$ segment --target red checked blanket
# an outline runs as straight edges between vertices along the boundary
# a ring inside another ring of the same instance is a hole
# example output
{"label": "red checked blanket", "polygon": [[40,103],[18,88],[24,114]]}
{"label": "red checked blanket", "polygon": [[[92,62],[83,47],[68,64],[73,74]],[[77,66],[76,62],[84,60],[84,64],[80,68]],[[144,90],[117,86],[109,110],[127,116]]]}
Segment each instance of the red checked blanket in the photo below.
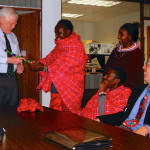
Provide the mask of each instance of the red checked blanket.
{"label": "red checked blanket", "polygon": [[41,77],[41,81],[37,88],[38,89],[42,89],[44,92],[51,91],[51,83],[53,83],[57,90],[63,102],[68,108],[68,109],[74,113],[81,108],[81,103],[83,95],[84,89],[84,87],[85,65],[88,59],[88,57],[85,52],[83,44],[81,43],[79,35],[77,35],[74,31],[70,36],[64,39],[58,40],[55,39],[56,46],[55,47],[46,57],[39,61],[45,65],[48,66],[48,72],[40,72]]}

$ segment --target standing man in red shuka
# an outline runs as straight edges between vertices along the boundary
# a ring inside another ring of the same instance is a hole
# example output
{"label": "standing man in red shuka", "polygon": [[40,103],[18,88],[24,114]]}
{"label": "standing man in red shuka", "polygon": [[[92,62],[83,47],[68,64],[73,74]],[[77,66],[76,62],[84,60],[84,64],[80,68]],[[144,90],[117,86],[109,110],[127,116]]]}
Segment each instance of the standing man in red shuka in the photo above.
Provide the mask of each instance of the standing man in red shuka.
{"label": "standing man in red shuka", "polygon": [[[72,23],[68,20],[63,19],[59,21],[55,27],[55,37],[56,35],[55,41],[56,47],[46,56],[47,57],[37,61],[32,61],[30,64],[31,70],[34,70],[39,71],[40,69],[41,81],[39,85],[38,85],[37,89],[41,89],[45,92],[51,91],[51,95],[50,108],[66,111],[70,111],[74,113],[81,109],[81,103],[83,95],[84,89],[84,87],[85,65],[88,59],[88,57],[86,53],[85,52],[84,47],[80,40],[80,36],[73,32],[73,27]],[[48,71],[45,71],[47,72],[42,71],[43,69]]]}

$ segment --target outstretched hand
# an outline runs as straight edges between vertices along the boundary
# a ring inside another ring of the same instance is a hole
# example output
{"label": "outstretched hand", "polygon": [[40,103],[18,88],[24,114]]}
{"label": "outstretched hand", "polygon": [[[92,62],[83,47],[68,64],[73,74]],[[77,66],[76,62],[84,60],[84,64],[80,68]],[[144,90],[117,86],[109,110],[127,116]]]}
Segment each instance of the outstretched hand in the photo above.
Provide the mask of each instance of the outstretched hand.
{"label": "outstretched hand", "polygon": [[41,63],[37,61],[30,61],[30,63],[28,63],[29,67],[31,71],[42,71],[44,69],[44,65]]}

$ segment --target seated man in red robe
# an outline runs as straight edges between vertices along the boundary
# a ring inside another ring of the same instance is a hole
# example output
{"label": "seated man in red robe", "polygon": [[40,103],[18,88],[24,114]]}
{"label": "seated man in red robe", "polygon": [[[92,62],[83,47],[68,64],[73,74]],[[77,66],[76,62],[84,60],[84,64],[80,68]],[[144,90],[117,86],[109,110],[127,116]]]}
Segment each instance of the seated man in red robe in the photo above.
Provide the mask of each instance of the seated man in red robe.
{"label": "seated man in red robe", "polygon": [[37,61],[38,62],[32,61],[30,64],[30,69],[36,71],[43,70],[47,69],[47,72],[40,71],[41,79],[41,81],[37,88],[37,89],[41,89],[45,92],[51,91],[51,95],[50,108],[66,111],[70,111],[74,113],[79,110],[81,109],[81,103],[83,95],[84,89],[84,87],[85,65],[88,59],[88,57],[86,53],[85,52],[83,44],[81,43],[79,35],[78,35],[74,32],[73,31],[73,27],[72,23],[68,20],[63,19],[59,21],[55,27],[55,37],[56,35],[55,42],[56,46],[55,47],[46,57],[42,59]]}
{"label": "seated man in red robe", "polygon": [[130,88],[126,87],[124,87],[123,83],[125,82],[127,77],[125,72],[123,69],[116,67],[111,67],[103,78],[103,80],[100,85],[100,89],[98,91],[88,102],[85,107],[86,108],[83,108],[81,112],[78,113],[78,114],[87,118],[93,119],[93,120],[97,118],[95,117],[102,115],[113,114],[123,110],[126,106],[128,99],[131,93],[131,92]]}

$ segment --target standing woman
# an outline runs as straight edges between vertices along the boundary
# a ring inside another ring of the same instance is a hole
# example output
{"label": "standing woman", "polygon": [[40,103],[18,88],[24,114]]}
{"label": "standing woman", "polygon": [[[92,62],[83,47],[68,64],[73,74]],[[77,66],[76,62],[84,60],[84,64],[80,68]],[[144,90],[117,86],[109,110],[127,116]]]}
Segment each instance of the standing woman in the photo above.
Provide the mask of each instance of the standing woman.
{"label": "standing woman", "polygon": [[118,34],[118,38],[120,46],[114,49],[111,54],[108,60],[104,69],[104,75],[110,67],[114,66],[123,68],[126,71],[127,75],[127,79],[124,85],[131,88],[132,90],[136,87],[142,84],[143,84],[143,76],[144,74],[142,69],[143,61],[143,56],[139,48],[139,45],[137,41],[139,32],[138,30],[139,24],[137,23],[126,23],[120,27]]}

